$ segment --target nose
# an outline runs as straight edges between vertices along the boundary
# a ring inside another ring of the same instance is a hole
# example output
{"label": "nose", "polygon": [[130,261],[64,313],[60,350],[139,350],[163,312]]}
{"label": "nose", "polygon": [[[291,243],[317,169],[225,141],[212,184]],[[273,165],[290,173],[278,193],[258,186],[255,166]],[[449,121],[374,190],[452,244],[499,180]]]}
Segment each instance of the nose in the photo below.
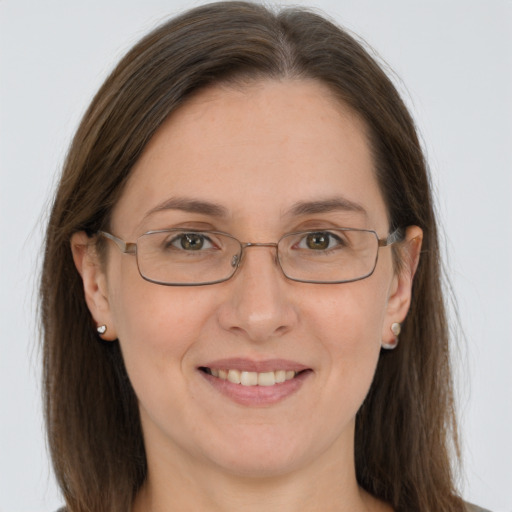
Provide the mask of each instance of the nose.
{"label": "nose", "polygon": [[279,337],[290,331],[297,324],[298,318],[297,309],[292,299],[292,294],[296,284],[285,278],[278,264],[275,244],[247,244],[244,249],[240,267],[234,277],[226,283],[227,296],[219,311],[219,320],[222,328],[238,335],[242,335],[254,342],[261,342]]}

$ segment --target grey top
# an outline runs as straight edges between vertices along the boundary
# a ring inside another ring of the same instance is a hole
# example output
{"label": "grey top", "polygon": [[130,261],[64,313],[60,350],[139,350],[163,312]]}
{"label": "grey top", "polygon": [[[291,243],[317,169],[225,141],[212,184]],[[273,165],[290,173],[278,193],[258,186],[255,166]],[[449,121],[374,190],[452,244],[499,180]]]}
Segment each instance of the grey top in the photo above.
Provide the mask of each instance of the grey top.
{"label": "grey top", "polygon": [[491,512],[488,510],[480,507],[472,504],[466,503],[468,512]]}
{"label": "grey top", "polygon": [[[466,503],[467,511],[470,512],[491,512],[488,510],[469,503]],[[63,507],[56,511],[57,512],[66,512],[66,511],[65,507]]]}

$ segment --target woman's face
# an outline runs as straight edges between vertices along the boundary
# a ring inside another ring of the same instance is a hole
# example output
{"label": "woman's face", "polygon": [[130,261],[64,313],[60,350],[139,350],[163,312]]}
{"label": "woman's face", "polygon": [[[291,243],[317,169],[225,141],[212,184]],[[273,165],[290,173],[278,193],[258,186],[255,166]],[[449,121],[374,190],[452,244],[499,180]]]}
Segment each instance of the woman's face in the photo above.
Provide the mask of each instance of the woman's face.
{"label": "woman's face", "polygon": [[[391,323],[404,320],[408,305],[411,277],[394,275],[391,248],[381,248],[375,272],[365,280],[342,284],[307,284],[286,279],[277,264],[273,247],[246,248],[240,269],[229,281],[213,285],[190,287],[160,286],[141,279],[134,256],[124,255],[110,242],[104,273],[95,274],[97,289],[89,294],[88,301],[95,320],[108,326],[107,336],[118,337],[128,373],[139,402],[148,460],[165,460],[184,469],[188,465],[246,475],[277,475],[341,457],[352,458],[355,416],[371,384],[383,342],[392,340]],[[355,227],[375,230],[381,239],[390,233],[386,208],[374,174],[374,166],[363,123],[333,98],[328,89],[315,81],[265,81],[238,88],[216,86],[198,94],[170,117],[145,148],[112,215],[111,233],[131,243],[146,231],[177,227],[228,232],[243,242],[275,242],[285,233],[316,228]],[[265,373],[285,370],[302,372],[289,381],[271,386],[243,386],[206,373],[204,368]]]}

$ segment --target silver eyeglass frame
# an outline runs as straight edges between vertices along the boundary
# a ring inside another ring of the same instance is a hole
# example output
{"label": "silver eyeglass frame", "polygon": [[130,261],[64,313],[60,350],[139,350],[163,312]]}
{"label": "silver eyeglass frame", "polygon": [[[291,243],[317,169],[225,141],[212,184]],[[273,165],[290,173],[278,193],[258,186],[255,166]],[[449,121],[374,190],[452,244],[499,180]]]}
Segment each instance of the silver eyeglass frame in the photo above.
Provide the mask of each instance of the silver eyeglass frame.
{"label": "silver eyeglass frame", "polygon": [[[152,283],[164,286],[206,286],[221,283],[229,280],[235,275],[240,267],[243,257],[243,253],[246,248],[253,247],[274,247],[276,250],[276,259],[282,273],[287,279],[297,282],[316,284],[340,284],[353,282],[365,279],[369,277],[374,273],[378,260],[379,251],[377,250],[375,261],[371,271],[360,277],[346,280],[330,281],[307,280],[291,277],[283,270],[279,256],[278,247],[281,240],[286,237],[303,233],[311,233],[316,231],[315,229],[286,233],[276,242],[263,243],[249,242],[242,242],[232,235],[221,231],[201,230],[176,227],[172,229],[165,229],[148,231],[139,236],[137,240],[146,235],[178,231],[184,231],[188,233],[209,233],[221,235],[228,237],[236,241],[240,246],[240,250],[234,258],[232,263],[233,271],[229,276],[215,281],[211,281],[194,283],[170,283],[160,281],[149,278],[142,273],[139,264],[137,256],[137,242],[127,242],[116,236],[106,231],[98,231],[97,235],[113,241],[122,253],[132,255],[136,257],[137,266],[140,276],[145,280]],[[405,237],[405,230],[402,228],[397,228],[385,238],[379,238],[377,232],[369,229],[349,228],[335,228],[339,231],[356,231],[372,233],[375,237],[378,243],[378,250],[382,247],[387,247],[403,241]],[[324,228],[317,231],[327,231],[329,230]]]}

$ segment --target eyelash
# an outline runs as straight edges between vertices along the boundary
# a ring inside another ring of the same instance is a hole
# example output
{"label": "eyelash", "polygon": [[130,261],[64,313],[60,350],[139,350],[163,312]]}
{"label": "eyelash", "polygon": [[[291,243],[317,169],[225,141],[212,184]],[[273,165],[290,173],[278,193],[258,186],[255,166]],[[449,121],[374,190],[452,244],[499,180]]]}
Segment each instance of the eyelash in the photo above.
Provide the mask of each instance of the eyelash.
{"label": "eyelash", "polygon": [[[345,240],[339,235],[327,230],[315,230],[308,231],[302,235],[300,239],[292,246],[299,250],[308,250],[322,252],[335,250],[349,245],[347,240]],[[183,231],[164,241],[164,248],[167,250],[173,248],[177,250],[182,250],[186,252],[201,252],[220,247],[220,243],[215,244],[210,235],[206,235],[204,231]],[[302,244],[309,244],[310,241],[321,243],[327,241],[327,245],[325,248],[319,247],[306,247]],[[193,245],[199,242],[199,248]],[[312,237],[317,237],[317,240],[313,240]],[[186,246],[188,242],[189,246]]]}

